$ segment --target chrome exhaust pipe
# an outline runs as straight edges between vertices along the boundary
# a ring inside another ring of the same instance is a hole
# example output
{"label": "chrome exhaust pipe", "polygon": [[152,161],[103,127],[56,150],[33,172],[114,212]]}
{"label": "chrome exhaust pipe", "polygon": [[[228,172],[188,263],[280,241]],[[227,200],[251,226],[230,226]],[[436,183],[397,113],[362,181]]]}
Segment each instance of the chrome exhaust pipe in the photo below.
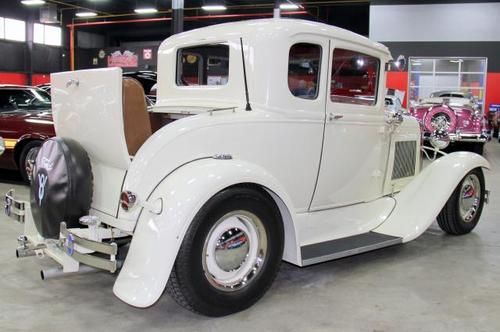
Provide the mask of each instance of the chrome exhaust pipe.
{"label": "chrome exhaust pipe", "polygon": [[78,271],[74,272],[64,272],[62,268],[60,267],[41,270],[40,271],[40,275],[42,280],[52,279],[61,277],[66,276],[76,275],[89,273],[101,271],[102,270],[85,265],[80,265],[80,267]]}
{"label": "chrome exhaust pipe", "polygon": [[46,248],[46,244],[39,244],[39,245],[32,247],[34,246],[23,245],[17,248],[16,251],[16,256],[17,258],[21,258],[33,256],[37,255],[37,251]]}
{"label": "chrome exhaust pipe", "polygon": [[16,249],[16,258],[20,258],[34,256],[36,255],[35,251],[33,249],[20,247]]}

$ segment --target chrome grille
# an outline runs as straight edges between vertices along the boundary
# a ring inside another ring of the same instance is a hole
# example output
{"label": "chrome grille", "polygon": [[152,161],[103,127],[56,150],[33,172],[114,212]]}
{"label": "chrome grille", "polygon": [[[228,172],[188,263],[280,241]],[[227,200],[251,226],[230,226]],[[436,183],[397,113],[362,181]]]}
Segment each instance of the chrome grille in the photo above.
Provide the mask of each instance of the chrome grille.
{"label": "chrome grille", "polygon": [[415,174],[416,156],[416,149],[417,141],[400,141],[395,143],[395,154],[392,175],[392,180],[395,180],[403,178],[412,176]]}

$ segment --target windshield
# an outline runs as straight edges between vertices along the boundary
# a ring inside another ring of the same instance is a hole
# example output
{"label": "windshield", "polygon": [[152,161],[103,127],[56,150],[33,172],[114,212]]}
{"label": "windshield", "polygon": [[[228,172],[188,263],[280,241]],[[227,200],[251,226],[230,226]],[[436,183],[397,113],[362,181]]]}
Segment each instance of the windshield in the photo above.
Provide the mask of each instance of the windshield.
{"label": "windshield", "polygon": [[5,112],[19,110],[48,110],[51,106],[51,102],[50,95],[41,89],[36,88],[16,89],[0,89],[0,112]]}

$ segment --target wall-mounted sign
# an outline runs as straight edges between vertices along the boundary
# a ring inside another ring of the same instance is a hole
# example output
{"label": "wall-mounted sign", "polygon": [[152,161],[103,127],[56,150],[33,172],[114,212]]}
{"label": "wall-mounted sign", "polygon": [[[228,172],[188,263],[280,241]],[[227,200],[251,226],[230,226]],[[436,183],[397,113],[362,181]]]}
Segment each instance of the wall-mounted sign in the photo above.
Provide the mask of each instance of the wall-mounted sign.
{"label": "wall-mounted sign", "polygon": [[95,57],[93,59],[93,65],[98,65],[98,59],[99,58]]}
{"label": "wall-mounted sign", "polygon": [[132,52],[127,50],[122,53],[123,52],[117,51],[113,52],[110,56],[107,57],[108,67],[138,67],[138,56]]}
{"label": "wall-mounted sign", "polygon": [[153,55],[152,49],[143,49],[143,59],[146,60],[151,60],[152,58],[152,53]]}
{"label": "wall-mounted sign", "polygon": [[101,49],[98,54],[98,56],[100,59],[104,59],[106,55],[106,52],[105,51]]}

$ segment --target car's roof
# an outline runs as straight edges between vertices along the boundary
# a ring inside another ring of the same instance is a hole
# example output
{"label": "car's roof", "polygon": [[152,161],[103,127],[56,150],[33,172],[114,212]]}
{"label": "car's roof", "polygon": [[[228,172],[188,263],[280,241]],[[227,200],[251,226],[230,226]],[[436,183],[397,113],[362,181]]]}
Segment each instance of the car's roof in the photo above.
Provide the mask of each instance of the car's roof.
{"label": "car's roof", "polygon": [[288,37],[304,33],[325,36],[330,38],[334,38],[362,45],[382,52],[390,55],[389,49],[385,46],[353,32],[337,27],[317,22],[297,19],[281,18],[279,19],[273,18],[271,19],[259,19],[219,24],[192,30],[174,35],[165,40],[160,47],[160,51],[171,46],[177,44],[182,44],[191,39],[196,40],[203,39],[208,40],[216,38],[228,38],[232,36],[234,39],[235,33],[239,36],[254,36],[257,31],[263,31],[265,36]]}

